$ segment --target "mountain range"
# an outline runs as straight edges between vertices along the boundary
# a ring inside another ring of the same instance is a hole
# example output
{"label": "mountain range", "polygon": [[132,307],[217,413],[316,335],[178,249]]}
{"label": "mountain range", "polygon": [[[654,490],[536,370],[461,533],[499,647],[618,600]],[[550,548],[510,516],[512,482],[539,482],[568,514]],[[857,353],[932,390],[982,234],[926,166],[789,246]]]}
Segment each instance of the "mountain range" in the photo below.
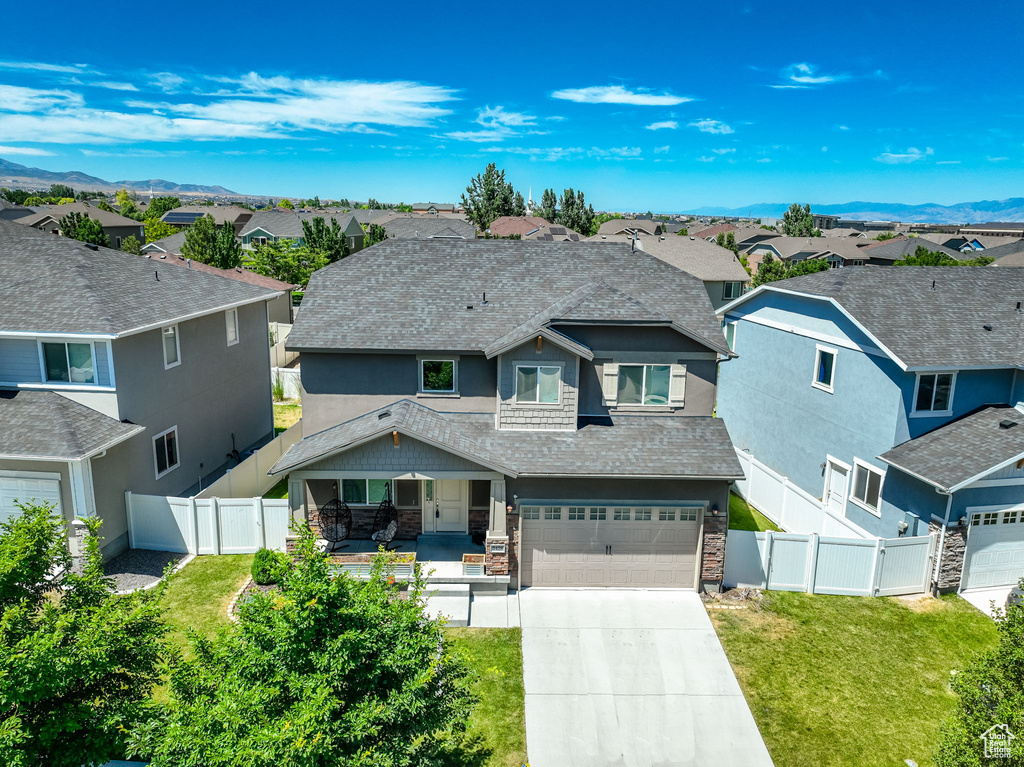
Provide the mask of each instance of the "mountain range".
{"label": "mountain range", "polygon": [[79,171],[57,172],[26,166],[0,158],[0,186],[23,189],[44,190],[54,183],[66,184],[77,190],[111,192],[126,188],[141,192],[152,190],[161,194],[239,196],[237,193],[220,186],[212,186],[192,184],[180,184],[162,179],[108,181]]}
{"label": "mountain range", "polygon": [[[932,203],[913,205],[907,204],[857,201],[839,204],[811,204],[812,213],[840,216],[851,220],[888,220],[912,223],[937,223],[974,224],[994,221],[1013,222],[1024,221],[1024,198],[1010,198],[1005,200],[990,200],[943,205]],[[739,208],[706,206],[687,212],[692,215],[705,216],[780,218],[790,205],[786,203],[761,203]]]}

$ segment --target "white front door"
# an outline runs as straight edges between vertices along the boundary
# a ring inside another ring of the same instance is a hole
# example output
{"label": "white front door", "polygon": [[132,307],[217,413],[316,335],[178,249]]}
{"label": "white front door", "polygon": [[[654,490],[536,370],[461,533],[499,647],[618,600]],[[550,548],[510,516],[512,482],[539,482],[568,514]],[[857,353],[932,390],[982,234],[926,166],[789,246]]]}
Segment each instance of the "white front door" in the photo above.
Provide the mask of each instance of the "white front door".
{"label": "white front door", "polygon": [[468,482],[464,480],[434,480],[434,505],[433,516],[435,532],[453,532],[464,533],[468,532]]}
{"label": "white front door", "polygon": [[845,515],[848,483],[849,466],[829,457],[827,463],[824,501],[827,507],[839,515]]}

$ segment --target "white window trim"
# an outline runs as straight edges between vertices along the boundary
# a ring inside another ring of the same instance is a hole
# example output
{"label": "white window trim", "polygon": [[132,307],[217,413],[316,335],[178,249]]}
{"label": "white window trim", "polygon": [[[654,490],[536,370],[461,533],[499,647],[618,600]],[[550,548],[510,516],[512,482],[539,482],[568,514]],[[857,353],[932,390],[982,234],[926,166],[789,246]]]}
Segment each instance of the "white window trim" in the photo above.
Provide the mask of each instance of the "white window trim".
{"label": "white window trim", "polygon": [[[640,367],[644,368],[641,396],[641,400],[646,399],[647,393],[647,375],[646,368],[658,366],[669,368],[669,390],[666,395],[666,402],[658,404],[632,403],[622,403],[618,401],[618,388],[616,388],[616,407],[625,409],[642,408],[657,408],[682,407],[671,403],[671,397],[672,363],[618,363],[617,374],[621,376],[623,367]],[[616,381],[616,387],[618,387],[618,381]]]}
{"label": "white window trim", "polygon": [[728,336],[725,329],[730,326],[733,328],[733,336],[732,343],[729,347],[731,351],[735,351],[736,339],[738,332],[739,320],[723,321],[723,334],[726,338],[727,344],[728,346]]}
{"label": "white window trim", "polygon": [[[743,281],[723,281],[722,300],[729,301],[734,300],[743,295]],[[735,285],[739,286],[735,294],[736,295],[729,295],[727,288],[731,285]]]}
{"label": "white window trim", "polygon": [[[180,334],[178,323],[173,325],[163,326],[160,329],[160,340],[161,348],[164,360],[164,364],[165,370],[181,365]],[[164,331],[172,326],[175,330],[174,334],[177,357],[176,361],[168,363],[167,358]]]}
{"label": "white window trim", "polygon": [[[155,477],[156,479],[160,479],[176,469],[180,466],[180,440],[177,431],[176,425],[164,431],[154,435],[152,439]],[[161,472],[158,469],[157,449],[156,444],[158,439],[172,432],[175,434],[176,454],[177,463],[173,466],[169,466],[165,471]]]}
{"label": "white window trim", "polygon": [[[564,381],[564,364],[559,362],[515,362],[514,366],[513,383],[513,402],[518,406],[548,408],[560,407],[562,403],[562,388]],[[539,397],[539,372],[541,368],[555,368],[559,369],[558,397],[555,402],[523,401],[519,399],[518,386],[518,372],[519,368],[536,368],[538,372],[538,399]]]}
{"label": "white window trim", "polygon": [[845,511],[845,503],[849,501],[850,497],[850,485],[852,481],[853,467],[845,462],[829,454],[826,454],[826,466],[824,480],[823,493],[821,499],[827,508],[828,502],[828,492],[833,464],[846,470],[846,481],[844,491],[844,513]]}
{"label": "white window trim", "polygon": [[[42,385],[63,388],[76,388],[80,387],[110,389],[110,386],[99,386],[99,372],[94,341],[78,339],[47,338],[45,339],[37,339],[37,350],[39,358]],[[68,363],[68,372],[70,380],[70,361],[67,357],[67,343],[89,344],[92,357],[93,377],[93,383],[66,381],[52,381],[48,379],[43,343],[63,344],[65,348],[65,357]],[[108,347],[108,366],[109,364],[109,345]]]}
{"label": "white window trim", "polygon": [[[838,349],[820,344],[816,344],[816,350],[812,375],[812,387],[819,389],[828,393],[834,393],[834,387],[836,370],[838,359]],[[827,385],[818,381],[817,378],[820,361],[820,356],[822,352],[833,354],[833,361],[831,373],[831,382]]]}
{"label": "white window trim", "polygon": [[[238,344],[240,340],[240,335],[238,315],[238,308],[233,308],[225,311],[226,332],[227,344],[228,347]],[[235,340],[231,341],[229,329],[233,323]],[[180,360],[180,352],[179,357]]]}
{"label": "white window trim", "polygon": [[[946,371],[929,371],[919,372],[916,374],[915,383],[909,416],[914,418],[929,417],[951,417],[953,413],[952,405],[954,401],[957,373],[956,369]],[[921,379],[925,375],[952,375],[949,396],[949,403],[950,407],[945,410],[917,410],[917,402]]]}
{"label": "white window trim", "polygon": [[362,481],[364,488],[364,497],[366,500],[362,502],[346,502],[348,505],[361,507],[368,506],[377,507],[381,501],[370,501],[369,484],[370,480],[390,482],[391,490],[390,494],[392,502],[396,504],[396,508],[416,508],[414,507],[397,507],[397,493],[394,483],[397,478],[370,477],[362,476],[359,477],[345,477],[338,480],[338,496],[339,500],[343,499],[343,481]]}
{"label": "white window trim", "polygon": [[[440,396],[457,394],[459,390],[458,369],[458,358],[453,356],[446,357],[442,356],[436,357],[420,357],[418,360],[418,393],[425,395],[440,395]],[[450,390],[426,390],[424,384],[423,365],[427,362],[451,362],[453,366],[453,388]]]}
{"label": "white window trim", "polygon": [[[861,459],[855,457],[853,470],[850,475],[850,489],[848,500],[863,509],[875,516],[881,519],[881,507],[884,484],[886,476],[885,470],[879,468]],[[856,485],[855,480],[855,474],[858,466],[867,470],[881,475],[878,491],[878,509],[874,509],[865,503],[856,498],[854,494]]]}

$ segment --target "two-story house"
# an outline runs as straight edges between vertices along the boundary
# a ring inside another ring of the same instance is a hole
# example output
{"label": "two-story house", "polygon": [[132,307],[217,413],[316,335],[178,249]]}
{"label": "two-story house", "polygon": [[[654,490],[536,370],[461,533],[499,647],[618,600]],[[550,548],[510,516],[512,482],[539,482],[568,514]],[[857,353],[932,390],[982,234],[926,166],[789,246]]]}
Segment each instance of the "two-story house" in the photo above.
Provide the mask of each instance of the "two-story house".
{"label": "two-story house", "polygon": [[345,237],[351,252],[356,252],[363,247],[365,240],[365,232],[353,215],[347,212],[321,211],[296,211],[284,209],[276,209],[267,211],[257,211],[243,226],[240,233],[242,248],[248,250],[255,250],[261,245],[285,239],[291,240],[295,247],[304,245],[304,230],[301,222],[320,218],[329,226],[336,221]]}
{"label": "two-story house", "polygon": [[693,587],[699,582],[720,582],[730,482],[743,477],[724,422],[713,416],[719,360],[731,355],[701,280],[625,244],[492,241],[388,240],[314,273],[287,347],[302,353],[303,437],[270,471],[287,477],[294,518],[316,524],[318,509],[335,498],[351,507],[357,536],[367,537],[377,504],[390,493],[400,512],[399,538],[451,533],[486,540],[488,574],[519,565],[523,585]]}
{"label": "two-story house", "polygon": [[729,421],[735,445],[824,503],[826,511],[846,518],[868,534],[883,537],[939,533],[943,550],[935,575],[938,587],[970,589],[1014,584],[1024,573],[1024,313],[1024,269],[968,267],[867,267],[818,273],[762,286],[721,309],[727,338],[738,356],[722,365],[717,412]]}
{"label": "two-story house", "polygon": [[235,464],[241,454],[273,437],[267,304],[281,294],[266,288],[46,234],[18,224],[0,221],[0,370],[0,519],[19,513],[16,503],[36,499],[55,503],[69,523],[81,517],[100,516],[103,555],[109,558],[128,547],[125,491],[168,496],[193,494]]}

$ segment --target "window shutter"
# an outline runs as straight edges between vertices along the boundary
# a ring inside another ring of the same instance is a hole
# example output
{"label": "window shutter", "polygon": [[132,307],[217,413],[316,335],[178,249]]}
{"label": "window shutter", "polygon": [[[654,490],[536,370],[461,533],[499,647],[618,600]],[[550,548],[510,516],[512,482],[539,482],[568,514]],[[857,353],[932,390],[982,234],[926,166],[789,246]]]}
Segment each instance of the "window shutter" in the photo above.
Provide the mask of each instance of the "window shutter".
{"label": "window shutter", "polygon": [[616,405],[618,384],[618,364],[608,362],[603,365],[602,376],[602,381],[603,403],[607,406],[612,406]]}
{"label": "window shutter", "polygon": [[683,406],[685,397],[686,373],[686,365],[682,364],[673,364],[671,367],[669,397],[669,404],[673,406]]}

